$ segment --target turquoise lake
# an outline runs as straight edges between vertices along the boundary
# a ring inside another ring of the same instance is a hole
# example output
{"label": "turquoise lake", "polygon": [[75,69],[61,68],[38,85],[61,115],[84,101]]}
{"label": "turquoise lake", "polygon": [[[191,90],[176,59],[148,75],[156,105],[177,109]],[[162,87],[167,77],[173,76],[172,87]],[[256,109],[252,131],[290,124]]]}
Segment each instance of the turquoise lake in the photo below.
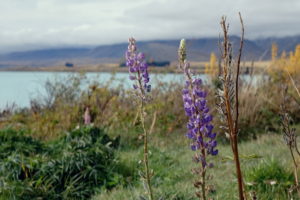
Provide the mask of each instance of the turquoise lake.
{"label": "turquoise lake", "polygon": [[[74,73],[66,72],[0,72],[0,109],[2,109],[9,105],[15,104],[19,107],[26,107],[30,105],[30,99],[40,96],[45,95],[44,83],[48,80],[53,80],[57,79],[60,80],[66,79],[70,76],[74,75]],[[121,84],[126,88],[130,88],[133,82],[128,79],[128,73],[116,73],[114,74],[110,73],[100,72],[98,73],[85,73],[87,80],[92,81],[98,81],[104,84],[108,81],[114,76],[114,81],[112,81],[112,87],[115,87]],[[155,87],[155,83],[158,79],[163,82],[179,82],[184,80],[181,74],[155,74],[151,76],[152,82],[153,87]],[[202,74],[203,78],[206,77]]]}
{"label": "turquoise lake", "polygon": [[[19,107],[28,107],[30,104],[30,99],[42,96],[46,94],[44,87],[45,82],[48,80],[62,80],[66,79],[70,76],[74,75],[74,73],[66,72],[0,72],[0,110],[10,105],[15,104]],[[86,73],[87,81],[97,81],[104,84],[108,81],[114,76],[111,86],[115,87],[122,84],[124,88],[130,88],[133,82],[128,79],[128,73],[116,73],[114,74],[110,73],[101,72],[97,73]],[[181,83],[179,82],[184,82],[183,75],[181,74],[151,74],[151,85],[155,88],[158,81],[167,83],[174,82]],[[203,74],[199,75],[202,80],[207,81],[207,76]],[[244,75],[245,81],[250,77],[245,75]]]}

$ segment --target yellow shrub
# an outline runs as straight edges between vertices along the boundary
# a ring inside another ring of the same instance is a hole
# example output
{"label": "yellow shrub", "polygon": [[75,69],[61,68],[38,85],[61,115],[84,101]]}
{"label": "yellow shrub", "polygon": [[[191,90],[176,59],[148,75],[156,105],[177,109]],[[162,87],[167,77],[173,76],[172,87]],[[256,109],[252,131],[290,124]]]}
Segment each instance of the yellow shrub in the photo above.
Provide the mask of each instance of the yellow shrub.
{"label": "yellow shrub", "polygon": [[300,65],[300,44],[296,46],[294,53],[292,50],[287,58],[286,53],[287,52],[283,51],[280,58],[277,57],[277,45],[273,43],[271,51],[272,55],[272,63],[269,71],[271,75],[279,71],[287,71],[291,74],[299,73]]}
{"label": "yellow shrub", "polygon": [[205,65],[205,73],[211,75],[211,76],[215,76],[218,75],[218,61],[216,55],[213,53],[211,53],[210,58],[210,62]]}

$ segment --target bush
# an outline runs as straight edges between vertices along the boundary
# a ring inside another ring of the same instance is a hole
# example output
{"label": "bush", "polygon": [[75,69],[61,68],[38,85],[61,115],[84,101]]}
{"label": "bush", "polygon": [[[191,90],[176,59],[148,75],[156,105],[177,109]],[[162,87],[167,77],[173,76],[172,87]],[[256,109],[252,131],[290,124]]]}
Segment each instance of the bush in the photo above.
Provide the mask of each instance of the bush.
{"label": "bush", "polygon": [[[56,141],[49,144],[43,144],[31,138],[10,130],[0,132],[0,138],[4,147],[7,151],[6,154],[0,157],[0,195],[10,199],[86,199],[102,188],[110,189],[118,184],[123,182],[123,176],[115,171],[116,161],[114,157],[114,150],[118,145],[119,139],[113,140],[108,137],[101,129],[89,127],[84,127],[68,133],[63,137]],[[20,145],[23,149],[18,149],[16,145]]]}
{"label": "bush", "polygon": [[25,130],[17,132],[13,130],[9,129],[5,129],[7,130],[1,130],[0,133],[0,159],[4,159],[13,154],[21,154],[27,156],[43,152],[43,150],[44,152],[46,147],[39,141],[30,137],[25,135]]}

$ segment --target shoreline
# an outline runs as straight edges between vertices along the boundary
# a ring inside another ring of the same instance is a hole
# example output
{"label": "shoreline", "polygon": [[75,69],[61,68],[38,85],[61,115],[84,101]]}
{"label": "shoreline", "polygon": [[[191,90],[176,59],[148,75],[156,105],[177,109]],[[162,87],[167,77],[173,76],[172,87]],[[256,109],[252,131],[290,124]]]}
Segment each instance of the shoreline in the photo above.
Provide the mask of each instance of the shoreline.
{"label": "shoreline", "polygon": [[[57,66],[40,67],[24,66],[8,67],[0,68],[0,72],[74,72],[85,73],[92,72],[96,72],[119,73],[127,73],[128,71],[127,67],[120,67],[119,64],[100,64],[98,65],[74,66],[75,67]],[[261,61],[256,63],[250,62],[245,62],[241,67],[241,74],[254,73],[258,73],[263,71],[270,65],[270,61]],[[171,66],[161,67],[149,66],[149,71],[152,73],[172,73],[176,74],[178,73],[182,73],[180,69],[179,70],[175,62],[170,65]],[[195,71],[195,73],[204,74],[205,70],[205,64],[208,62],[191,62],[191,69]]]}

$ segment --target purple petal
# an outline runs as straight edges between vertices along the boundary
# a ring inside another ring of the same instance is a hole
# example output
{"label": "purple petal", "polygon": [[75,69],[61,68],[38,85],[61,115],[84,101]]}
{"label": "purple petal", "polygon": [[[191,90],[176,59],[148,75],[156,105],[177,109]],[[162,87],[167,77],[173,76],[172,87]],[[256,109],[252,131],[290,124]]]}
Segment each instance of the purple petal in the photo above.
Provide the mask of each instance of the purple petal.
{"label": "purple petal", "polygon": [[129,76],[130,80],[136,80],[136,76],[132,75]]}
{"label": "purple petal", "polygon": [[213,134],[209,134],[208,137],[212,139],[215,139],[216,135],[216,133],[211,133]]}
{"label": "purple petal", "polygon": [[218,154],[218,150],[216,149],[217,150],[214,150],[210,153],[214,156]]}
{"label": "purple petal", "polygon": [[182,94],[187,95],[189,94],[189,90],[187,89],[183,89],[182,92]]}
{"label": "purple petal", "polygon": [[138,53],[137,58],[137,59],[142,60],[146,57],[145,56],[144,53],[140,53],[142,52]]}

